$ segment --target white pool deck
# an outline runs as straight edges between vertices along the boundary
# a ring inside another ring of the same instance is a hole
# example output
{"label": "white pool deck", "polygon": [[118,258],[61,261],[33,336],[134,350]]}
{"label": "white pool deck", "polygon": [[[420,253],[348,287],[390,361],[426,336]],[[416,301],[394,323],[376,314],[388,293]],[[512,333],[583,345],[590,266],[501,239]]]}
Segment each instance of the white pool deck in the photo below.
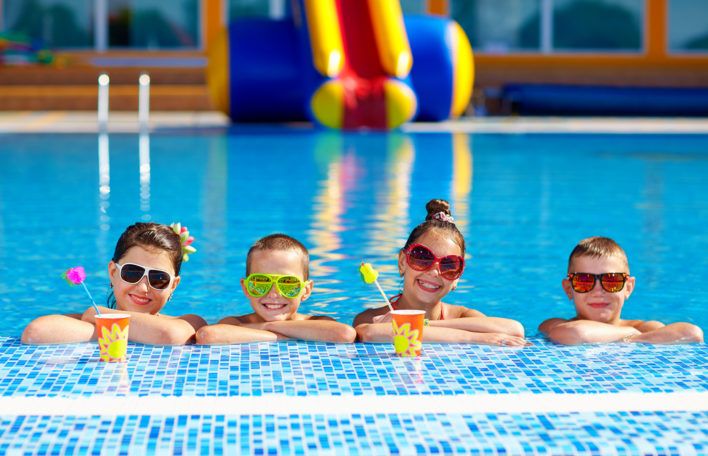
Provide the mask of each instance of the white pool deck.
{"label": "white pool deck", "polygon": [[[708,118],[639,118],[587,117],[511,117],[469,117],[453,121],[434,123],[411,123],[404,126],[401,131],[413,133],[441,131],[467,133],[581,133],[708,134]],[[0,111],[0,133],[95,133],[100,130],[96,112],[78,111]],[[228,117],[218,112],[153,112],[150,116],[148,126],[149,130],[191,128],[222,128],[230,125]],[[112,112],[109,117],[108,132],[115,133],[136,133],[141,130],[137,112]],[[303,122],[288,124],[295,127],[307,129],[312,128],[311,124]]]}

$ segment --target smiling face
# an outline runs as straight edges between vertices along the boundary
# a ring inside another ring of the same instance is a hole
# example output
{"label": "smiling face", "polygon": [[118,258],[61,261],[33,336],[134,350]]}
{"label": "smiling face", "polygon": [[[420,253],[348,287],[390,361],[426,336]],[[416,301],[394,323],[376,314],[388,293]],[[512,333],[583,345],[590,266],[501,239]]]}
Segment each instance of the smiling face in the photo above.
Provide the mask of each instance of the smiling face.
{"label": "smiling face", "polygon": [[[254,297],[248,294],[244,278],[240,283],[244,293],[249,300],[255,314],[264,321],[277,321],[290,320],[296,313],[301,302],[307,299],[311,293],[313,284],[311,280],[305,281],[305,289],[298,297],[287,299],[280,294],[275,283],[263,297]],[[300,251],[292,249],[283,250],[266,249],[262,250],[255,250],[250,254],[249,273],[273,274],[282,275],[291,275],[303,280],[304,275],[302,255]]]}
{"label": "smiling face", "polygon": [[[407,262],[406,254],[402,251],[399,255],[399,270],[402,274],[404,279],[403,294],[406,300],[416,308],[430,308],[443,299],[457,284],[459,279],[451,281],[443,278],[439,271],[439,264],[435,263],[431,268],[425,271],[418,271],[410,267]],[[421,244],[431,250],[436,257],[442,257],[450,255],[462,256],[462,251],[459,245],[449,236],[432,228],[416,239],[415,243]]]}
{"label": "smiling face", "polygon": [[164,290],[155,289],[148,284],[148,278],[144,277],[138,282],[133,284],[125,281],[120,277],[120,271],[112,260],[108,266],[109,275],[116,301],[117,309],[121,310],[157,314],[164,306],[181,280],[179,276],[175,277],[175,272],[172,260],[166,251],[138,246],[129,248],[117,263],[122,265],[130,263],[137,264],[152,269],[158,269],[169,273],[173,278],[171,284]]}
{"label": "smiling face", "polygon": [[[625,301],[633,292],[635,281],[635,277],[628,277],[623,289],[615,293],[605,291],[597,279],[593,289],[586,293],[574,292],[568,278],[563,280],[562,285],[569,299],[573,300],[578,318],[612,324],[619,323],[622,308]],[[617,255],[599,257],[585,256],[574,257],[569,269],[570,274],[580,272],[598,274],[612,272],[620,272],[629,273],[625,260]]]}

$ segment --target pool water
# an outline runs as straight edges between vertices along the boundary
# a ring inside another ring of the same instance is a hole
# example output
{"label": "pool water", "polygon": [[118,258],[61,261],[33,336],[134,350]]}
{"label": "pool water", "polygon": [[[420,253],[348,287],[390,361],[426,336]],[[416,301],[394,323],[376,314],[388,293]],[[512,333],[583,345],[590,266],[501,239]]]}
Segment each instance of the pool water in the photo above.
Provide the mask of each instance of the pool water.
{"label": "pool water", "polygon": [[357,266],[364,259],[380,270],[383,289],[394,295],[400,287],[395,258],[411,229],[425,217],[424,204],[433,197],[447,198],[468,246],[468,266],[456,291],[445,301],[472,307],[490,315],[521,320],[530,336],[545,317],[574,315],[560,287],[570,251],[578,240],[591,235],[611,236],[626,249],[638,285],[624,309],[623,317],[693,322],[708,329],[708,290],[701,285],[708,270],[703,254],[708,250],[708,186],[708,135],[609,135],[551,134],[517,135],[429,133],[357,134],[278,128],[256,127],[202,132],[168,131],[147,136],[116,134],[98,138],[94,135],[2,135],[0,150],[0,302],[5,313],[0,321],[0,335],[17,336],[30,320],[45,313],[81,312],[90,304],[80,288],[69,288],[59,275],[70,266],[83,265],[88,272],[87,284],[100,302],[108,291],[106,266],[120,233],[133,221],[182,222],[195,235],[197,252],[183,268],[181,285],[164,312],[168,314],[197,313],[212,323],[226,316],[250,311],[237,281],[245,274],[245,253],[254,240],[274,232],[285,232],[301,240],[310,250],[315,292],[302,306],[302,312],[328,315],[348,323],[365,307],[380,306],[378,292],[360,281]]}
{"label": "pool water", "polygon": [[[593,235],[613,236],[626,250],[638,285],[623,313],[624,317],[692,322],[708,329],[707,292],[701,285],[708,268],[703,256],[707,248],[708,135],[463,134],[439,133],[349,134],[269,127],[241,127],[227,130],[162,131],[149,135],[0,134],[0,303],[4,312],[0,325],[0,454],[377,454],[702,455],[708,453],[708,358],[705,344],[677,345],[611,344],[567,347],[554,345],[536,334],[537,325],[546,317],[574,315],[560,287],[569,253],[579,239]],[[365,307],[379,306],[377,291],[359,280],[358,265],[364,259],[380,269],[382,286],[392,295],[400,286],[395,259],[410,230],[424,218],[424,204],[433,196],[448,199],[468,245],[468,265],[457,289],[446,301],[522,321],[533,346],[519,348],[456,344],[425,344],[420,359],[393,357],[391,344],[332,344],[294,341],[220,346],[153,346],[129,343],[127,363],[100,364],[95,343],[40,346],[22,345],[17,337],[32,318],[51,312],[82,312],[89,304],[81,288],[67,286],[60,275],[69,266],[84,265],[94,297],[108,293],[106,266],[120,232],[134,221],[183,222],[195,236],[198,251],[183,268],[182,281],[165,314],[198,313],[211,322],[250,310],[239,288],[248,247],[262,235],[283,231],[303,241],[310,248],[315,294],[301,306],[303,312],[329,315],[348,323]]]}

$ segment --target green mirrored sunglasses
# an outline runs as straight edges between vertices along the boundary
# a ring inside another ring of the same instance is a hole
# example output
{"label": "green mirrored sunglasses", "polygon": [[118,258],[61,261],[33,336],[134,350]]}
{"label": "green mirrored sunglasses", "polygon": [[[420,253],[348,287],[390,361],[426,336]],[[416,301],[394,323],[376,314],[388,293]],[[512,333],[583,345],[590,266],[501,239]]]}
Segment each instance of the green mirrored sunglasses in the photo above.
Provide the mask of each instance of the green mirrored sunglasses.
{"label": "green mirrored sunglasses", "polygon": [[274,283],[280,295],[288,299],[292,299],[298,297],[304,288],[305,284],[300,278],[292,275],[285,275],[258,273],[251,273],[245,280],[247,292],[250,296],[258,298],[267,294],[271,289]]}

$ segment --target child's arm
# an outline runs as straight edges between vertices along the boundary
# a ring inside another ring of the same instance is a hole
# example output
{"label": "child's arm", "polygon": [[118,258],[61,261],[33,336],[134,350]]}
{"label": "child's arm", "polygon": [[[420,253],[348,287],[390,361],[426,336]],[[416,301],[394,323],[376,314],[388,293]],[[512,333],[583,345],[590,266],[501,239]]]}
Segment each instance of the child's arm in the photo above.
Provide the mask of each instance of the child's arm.
{"label": "child's arm", "polygon": [[630,336],[624,340],[627,342],[635,342],[659,344],[682,343],[700,343],[704,341],[703,331],[698,326],[688,323],[681,322],[671,324],[664,326],[661,324],[657,325],[658,322],[647,322],[635,327],[640,331],[646,331],[639,334]]}
{"label": "child's arm", "polygon": [[429,321],[430,327],[435,327],[456,329],[479,333],[498,333],[524,338],[524,329],[520,322],[513,320],[504,318],[490,317],[481,316],[483,317],[466,317],[441,320],[433,320]]}
{"label": "child's arm", "polygon": [[283,335],[293,339],[328,342],[341,343],[352,343],[356,337],[356,331],[350,326],[336,321],[329,317],[310,317],[309,319],[297,320],[276,321],[266,322],[262,324],[262,328],[268,331],[272,331]]}
{"label": "child's arm", "polygon": [[[589,343],[608,343],[621,341],[626,338],[635,336],[641,333],[636,328],[629,326],[617,326],[589,320],[574,320],[572,321],[564,321],[551,326],[545,333],[549,339],[556,343],[569,345]],[[548,322],[544,322],[540,327],[543,332],[543,326]]]}
{"label": "child's arm", "polygon": [[[184,345],[194,340],[196,329],[207,323],[201,317],[190,315],[182,317],[173,317],[129,311],[119,311],[119,313],[130,314],[129,333],[129,340],[140,343],[158,345]],[[91,307],[85,311],[82,317],[83,321],[95,324],[95,310]],[[111,309],[100,307],[101,312],[114,313],[117,311]]]}
{"label": "child's arm", "polygon": [[[423,331],[423,338],[424,342],[433,343],[472,343],[494,345],[523,346],[529,345],[524,338],[511,335],[495,333],[476,332],[447,327],[426,326]],[[391,323],[379,323],[361,324],[355,327],[360,342],[392,342],[393,338],[393,331]]]}
{"label": "child's arm", "polygon": [[222,319],[218,324],[204,326],[199,329],[196,334],[196,340],[197,344],[210,345],[247,343],[254,342],[273,342],[285,338],[269,331],[242,326],[239,320],[233,317],[229,317]]}
{"label": "child's arm", "polygon": [[21,341],[26,344],[54,344],[88,342],[95,338],[95,329],[94,325],[81,320],[81,314],[71,314],[69,315],[48,315],[40,317],[30,322],[23,332],[21,337]]}

